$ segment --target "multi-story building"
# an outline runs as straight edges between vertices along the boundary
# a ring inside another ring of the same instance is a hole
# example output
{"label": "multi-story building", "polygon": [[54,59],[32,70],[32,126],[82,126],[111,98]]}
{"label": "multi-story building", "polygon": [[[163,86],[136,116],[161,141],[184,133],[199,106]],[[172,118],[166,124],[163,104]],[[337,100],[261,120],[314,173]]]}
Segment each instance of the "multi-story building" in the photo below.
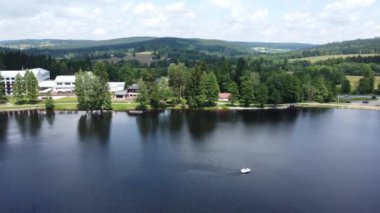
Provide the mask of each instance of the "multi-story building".
{"label": "multi-story building", "polygon": [[[13,84],[15,80],[17,75],[20,74],[23,78],[27,70],[3,70],[5,71],[0,71],[0,74],[3,79],[2,81],[3,81],[5,85],[5,89],[6,95],[11,95],[13,92]],[[45,80],[51,79],[50,78],[50,71],[40,68],[36,68],[32,69],[29,69],[35,76],[37,79],[39,83]]]}
{"label": "multi-story building", "polygon": [[[75,87],[75,75],[59,75],[61,76],[57,76],[55,80],[49,80],[40,82],[39,85],[40,89],[44,92],[51,91],[55,94],[70,94],[74,93]],[[125,82],[108,82],[108,87],[109,85],[110,92],[115,93],[119,91],[124,90],[125,84]]]}

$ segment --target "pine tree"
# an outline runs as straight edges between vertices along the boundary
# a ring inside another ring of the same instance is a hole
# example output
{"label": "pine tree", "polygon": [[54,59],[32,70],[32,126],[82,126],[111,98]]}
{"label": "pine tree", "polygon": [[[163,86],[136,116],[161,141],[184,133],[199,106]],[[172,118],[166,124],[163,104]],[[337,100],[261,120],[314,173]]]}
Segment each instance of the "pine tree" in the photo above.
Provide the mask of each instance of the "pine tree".
{"label": "pine tree", "polygon": [[186,92],[186,99],[188,100],[188,104],[192,107],[197,107],[201,105],[202,99],[201,101],[200,90],[200,83],[203,73],[207,71],[207,67],[205,63],[201,61],[201,63],[196,65],[194,69],[191,71],[190,76],[187,83]]}
{"label": "pine tree", "polygon": [[219,91],[219,87],[214,73],[212,72],[208,72],[210,73],[203,73],[200,83],[200,99],[202,103],[202,105],[208,106],[212,106],[216,105],[217,99],[218,101]]}
{"label": "pine tree", "polygon": [[273,89],[271,94],[269,98],[270,103],[277,105],[278,104],[282,103],[282,99],[281,94],[277,89]]}
{"label": "pine tree", "polygon": [[346,79],[345,79],[342,84],[341,91],[343,93],[347,94],[351,92],[351,85],[350,80]]}
{"label": "pine tree", "polygon": [[268,90],[265,84],[260,84],[257,89],[256,94],[256,100],[258,104],[259,104],[261,108],[262,107],[267,103],[269,98],[268,95]]}
{"label": "pine tree", "polygon": [[254,100],[254,82],[250,76],[248,75],[246,75],[242,77],[242,79],[240,87],[240,102],[244,104],[245,107],[249,107],[249,106]]}
{"label": "pine tree", "polygon": [[239,99],[239,89],[237,84],[233,81],[231,81],[228,86],[228,91],[230,94],[229,100],[232,105],[234,105]]}

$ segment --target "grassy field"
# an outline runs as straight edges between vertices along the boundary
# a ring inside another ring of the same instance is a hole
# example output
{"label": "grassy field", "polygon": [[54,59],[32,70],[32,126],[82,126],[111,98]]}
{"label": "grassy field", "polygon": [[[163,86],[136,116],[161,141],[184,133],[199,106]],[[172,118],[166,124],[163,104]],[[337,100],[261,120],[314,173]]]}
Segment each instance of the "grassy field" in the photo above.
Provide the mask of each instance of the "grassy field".
{"label": "grassy field", "polygon": [[[16,104],[16,100],[12,97],[7,100],[10,101],[6,104],[0,104],[0,111],[3,110],[13,110],[34,109],[44,109],[45,107],[43,100],[35,104],[26,104],[18,105]],[[55,109],[58,110],[77,110],[77,98],[75,97],[66,97],[54,100],[55,104]],[[138,104],[136,103],[117,102],[113,102],[112,104],[113,110],[118,111],[132,110],[136,108]]]}
{"label": "grassy field", "polygon": [[321,56],[309,57],[293,59],[290,59],[290,62],[305,60],[310,62],[313,63],[330,59],[343,58],[355,57],[360,56],[364,57],[379,56],[379,54],[348,54],[346,55],[329,55]]}
{"label": "grassy field", "polygon": [[[357,88],[359,80],[363,77],[361,76],[346,76],[348,80],[349,80],[351,84],[351,87],[354,91]],[[375,83],[375,87],[376,89],[379,84],[380,82],[380,76],[376,76]]]}

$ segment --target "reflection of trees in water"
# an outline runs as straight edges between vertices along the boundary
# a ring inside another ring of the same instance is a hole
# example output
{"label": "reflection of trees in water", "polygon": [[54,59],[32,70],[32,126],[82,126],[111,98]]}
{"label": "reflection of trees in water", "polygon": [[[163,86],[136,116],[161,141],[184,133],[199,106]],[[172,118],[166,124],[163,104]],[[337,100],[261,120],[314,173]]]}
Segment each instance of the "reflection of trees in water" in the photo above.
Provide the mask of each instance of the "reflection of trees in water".
{"label": "reflection of trees in water", "polygon": [[80,141],[87,141],[95,138],[99,140],[100,142],[107,143],[109,140],[111,125],[112,117],[112,113],[104,113],[102,114],[86,114],[81,116],[78,122],[78,133]]}
{"label": "reflection of trees in water", "polygon": [[241,111],[236,114],[242,122],[247,126],[265,124],[273,125],[290,124],[294,124],[297,120],[299,118],[303,116],[309,116],[313,118],[320,116],[328,111],[328,109],[282,109],[278,110],[263,110]]}
{"label": "reflection of trees in water", "polygon": [[218,116],[218,112],[212,111],[190,111],[192,110],[185,112],[187,123],[190,135],[195,138],[200,139],[204,137],[215,129],[217,125],[219,114]]}
{"label": "reflection of trees in water", "polygon": [[42,125],[44,117],[36,111],[30,111],[29,114],[27,112],[23,112],[17,113],[13,116],[15,116],[15,120],[19,128],[19,130],[22,136],[29,134],[33,136],[34,136],[38,135]]}
{"label": "reflection of trees in water", "polygon": [[183,127],[184,121],[184,111],[180,110],[171,110],[169,113],[168,124],[170,132],[175,133],[177,133],[181,131]]}
{"label": "reflection of trees in water", "polygon": [[294,123],[296,120],[299,113],[299,111],[295,110],[255,110],[251,111],[242,111],[238,113],[239,118],[240,117],[244,124],[249,125],[251,125],[263,123],[275,124],[280,123]]}
{"label": "reflection of trees in water", "polygon": [[300,115],[305,116],[307,116],[311,118],[315,118],[330,111],[331,111],[331,109],[317,108],[313,108],[312,110],[308,109],[299,109],[299,111]]}
{"label": "reflection of trees in water", "polygon": [[8,124],[9,120],[8,115],[8,113],[0,113],[0,142],[5,142],[6,138],[7,138]]}
{"label": "reflection of trees in water", "polygon": [[[140,116],[136,117],[136,122],[140,133],[142,137],[155,136],[157,131],[164,132],[170,132],[170,135],[181,132],[185,124],[192,138],[201,139],[214,131],[217,127],[218,123],[227,123],[232,126],[240,122],[247,126],[265,124],[275,125],[280,124],[294,124],[298,116],[305,112],[301,109],[299,110],[273,110],[227,111],[213,111],[191,110],[171,110],[161,114],[158,112],[147,112]],[[316,116],[325,111],[306,110]]]}
{"label": "reflection of trees in water", "polygon": [[158,112],[147,112],[142,115],[135,118],[138,126],[139,131],[141,135],[141,136],[146,137],[149,135],[155,135],[157,132],[159,126],[162,126],[162,123],[160,123],[160,113]]}
{"label": "reflection of trees in water", "polygon": [[45,115],[47,116],[45,116],[47,121],[50,126],[52,126],[54,124],[55,118],[55,113],[54,112],[50,112]]}
{"label": "reflection of trees in water", "polygon": [[186,111],[178,110],[170,110],[162,114],[155,112],[149,112],[145,113],[141,116],[137,117],[136,120],[140,134],[144,137],[151,135],[155,135],[159,129],[162,133],[163,132],[169,131],[171,135],[178,133],[183,129],[185,122],[192,137],[199,138],[203,137],[207,134],[214,130],[216,126],[219,121],[226,121],[231,119],[231,113],[227,112],[200,111],[184,110]]}

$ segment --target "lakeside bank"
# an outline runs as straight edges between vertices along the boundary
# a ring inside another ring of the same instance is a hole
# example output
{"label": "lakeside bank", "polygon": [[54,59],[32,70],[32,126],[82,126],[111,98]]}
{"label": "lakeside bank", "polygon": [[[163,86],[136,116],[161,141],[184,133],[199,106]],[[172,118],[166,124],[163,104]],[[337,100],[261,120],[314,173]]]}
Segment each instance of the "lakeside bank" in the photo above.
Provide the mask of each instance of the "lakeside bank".
{"label": "lakeside bank", "polygon": [[[190,110],[254,110],[274,110],[276,109],[281,110],[288,109],[293,107],[298,108],[327,108],[344,109],[367,110],[373,110],[380,111],[380,106],[366,105],[351,104],[331,103],[317,103],[311,102],[309,103],[286,104],[274,105],[267,105],[263,107],[254,106],[250,107],[232,106],[222,105],[218,105],[214,107],[210,107],[193,109]],[[4,105],[0,105],[0,112],[8,112],[21,111],[34,110],[45,111],[45,106],[42,104],[38,104],[34,105],[18,105],[14,106]],[[113,103],[113,110],[111,111],[120,112],[132,110],[135,110],[137,104],[131,103]],[[63,103],[56,106],[55,111],[82,111],[77,109],[76,103]],[[165,109],[174,110],[189,110],[189,108],[169,107]],[[148,111],[153,109],[147,109]]]}

